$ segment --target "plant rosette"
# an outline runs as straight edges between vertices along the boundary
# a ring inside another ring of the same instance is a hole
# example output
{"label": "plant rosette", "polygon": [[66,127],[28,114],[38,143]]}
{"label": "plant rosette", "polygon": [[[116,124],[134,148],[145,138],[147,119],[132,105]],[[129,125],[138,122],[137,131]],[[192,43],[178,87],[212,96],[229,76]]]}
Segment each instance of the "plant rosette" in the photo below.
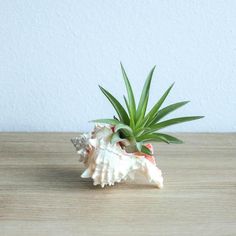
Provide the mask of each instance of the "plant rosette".
{"label": "plant rosette", "polygon": [[118,117],[114,116],[113,118],[93,120],[96,124],[92,132],[83,134],[71,140],[75,147],[79,156],[79,160],[84,163],[86,168],[81,177],[86,178],[92,178],[95,185],[101,185],[102,187],[126,180],[128,178],[134,179],[136,173],[142,173],[149,181],[154,183],[159,188],[163,188],[163,179],[161,170],[157,167],[151,142],[164,142],[168,144],[178,144],[183,143],[181,140],[168,134],[160,133],[159,130],[169,126],[202,118],[204,116],[187,116],[163,120],[167,115],[188,103],[188,101],[174,103],[162,108],[163,103],[174,85],[173,83],[147,113],[147,108],[152,78],[155,66],[150,72],[144,84],[140,99],[137,107],[134,97],[133,91],[125,70],[121,63],[121,68],[123,77],[126,87],[128,99],[124,96],[124,100],[126,105],[126,110],[112,94],[99,85],[101,90],[115,109]]}

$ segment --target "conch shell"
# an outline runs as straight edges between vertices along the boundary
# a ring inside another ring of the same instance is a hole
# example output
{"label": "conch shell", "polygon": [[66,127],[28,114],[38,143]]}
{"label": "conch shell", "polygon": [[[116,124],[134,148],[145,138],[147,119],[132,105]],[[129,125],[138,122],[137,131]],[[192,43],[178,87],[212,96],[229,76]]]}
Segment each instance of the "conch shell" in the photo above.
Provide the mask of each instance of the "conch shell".
{"label": "conch shell", "polygon": [[[101,185],[102,188],[106,185],[112,186],[116,182],[120,182],[129,178],[133,179],[136,172],[139,172],[146,176],[149,182],[154,182],[158,188],[163,188],[163,179],[161,170],[157,168],[154,156],[145,156],[144,154],[136,153],[128,153],[120,147],[119,143],[111,144],[110,140],[113,132],[111,127],[98,124],[91,133],[85,133],[78,137],[71,139],[79,155],[79,161],[84,163],[86,169],[81,176],[83,178],[92,178],[94,182],[94,185]],[[152,146],[146,146],[151,150]]]}

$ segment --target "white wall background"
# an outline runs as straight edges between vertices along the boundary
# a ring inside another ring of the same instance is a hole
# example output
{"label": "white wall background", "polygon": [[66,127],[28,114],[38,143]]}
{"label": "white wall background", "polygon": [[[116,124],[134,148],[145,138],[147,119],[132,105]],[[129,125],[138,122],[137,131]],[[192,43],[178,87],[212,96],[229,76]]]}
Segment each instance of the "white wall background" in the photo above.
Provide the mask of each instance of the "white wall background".
{"label": "white wall background", "polygon": [[97,85],[101,84],[121,99],[124,92],[124,88],[119,65],[120,60],[124,64],[137,95],[139,95],[145,78],[151,67],[157,65],[150,101],[152,105],[170,84],[175,81],[175,86],[166,104],[176,101],[185,100],[191,100],[190,104],[178,111],[175,115],[206,115],[205,119],[180,125],[167,129],[167,131],[236,131],[236,1],[200,0],[154,1],[142,0],[136,1],[118,0],[82,1],[16,0],[0,1],[0,131],[87,131],[92,125],[86,122],[93,119],[113,116],[113,109],[99,90]]}

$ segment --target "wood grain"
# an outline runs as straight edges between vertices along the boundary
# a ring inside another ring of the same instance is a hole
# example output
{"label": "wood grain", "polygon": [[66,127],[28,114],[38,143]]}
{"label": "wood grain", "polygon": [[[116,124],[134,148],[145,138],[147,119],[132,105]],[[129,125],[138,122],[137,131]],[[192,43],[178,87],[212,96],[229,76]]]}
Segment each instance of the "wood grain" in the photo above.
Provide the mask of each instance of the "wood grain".
{"label": "wood grain", "polygon": [[69,140],[76,133],[0,133],[0,236],[31,235],[64,235],[192,235],[236,235],[236,134],[182,134],[176,135],[186,141],[184,145],[175,145],[155,144],[155,153],[159,167],[163,170],[166,185],[162,191],[150,184],[140,175],[134,183],[130,181],[102,189],[93,186],[91,180],[85,180],[80,178],[83,168],[82,164],[78,163],[74,149]]}

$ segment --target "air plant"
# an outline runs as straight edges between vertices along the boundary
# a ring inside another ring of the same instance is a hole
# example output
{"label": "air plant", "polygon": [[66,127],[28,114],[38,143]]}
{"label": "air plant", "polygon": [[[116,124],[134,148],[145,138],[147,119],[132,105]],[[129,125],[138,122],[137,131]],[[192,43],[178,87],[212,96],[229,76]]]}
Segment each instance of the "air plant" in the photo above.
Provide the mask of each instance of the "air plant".
{"label": "air plant", "polygon": [[145,143],[153,141],[158,142],[164,142],[168,144],[173,144],[171,143],[180,144],[184,142],[173,136],[159,132],[160,130],[169,126],[202,118],[204,116],[188,116],[162,120],[167,117],[166,116],[185,105],[190,101],[184,101],[175,103],[162,108],[164,102],[173,87],[174,83],[169,87],[161,97],[148,112],[147,109],[151,84],[155,67],[153,67],[148,75],[143,87],[140,99],[138,103],[135,100],[133,90],[123,65],[121,63],[121,69],[127,92],[127,97],[124,95],[124,101],[126,106],[126,110],[122,105],[113,95],[101,86],[99,86],[102,92],[107,98],[114,108],[117,114],[117,118],[115,115],[113,118],[92,120],[92,122],[107,124],[112,126],[113,132],[110,142],[113,144],[118,143],[127,152],[131,153],[138,152],[143,153],[148,155],[152,155],[151,151],[145,145]]}

